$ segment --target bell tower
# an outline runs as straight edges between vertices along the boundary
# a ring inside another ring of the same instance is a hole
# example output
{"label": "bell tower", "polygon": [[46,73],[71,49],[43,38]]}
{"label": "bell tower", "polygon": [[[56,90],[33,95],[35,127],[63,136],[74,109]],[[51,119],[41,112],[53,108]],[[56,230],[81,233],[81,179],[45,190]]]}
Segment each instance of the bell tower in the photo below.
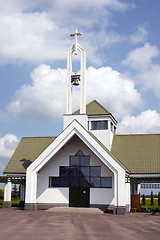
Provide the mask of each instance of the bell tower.
{"label": "bell tower", "polygon": [[[83,127],[87,129],[88,125],[88,117],[86,114],[86,84],[85,80],[86,62],[86,54],[84,48],[78,44],[77,40],[78,36],[79,36],[83,35],[75,29],[75,33],[71,34],[70,33],[70,37],[74,37],[75,41],[72,47],[68,50],[67,63],[67,89],[66,110],[66,114],[63,115],[63,129],[67,127],[73,120],[77,120]],[[73,114],[72,111],[72,92],[73,88],[77,88],[78,86],[80,89],[80,114]],[[72,62],[73,60],[73,54],[77,55],[79,50],[80,54],[80,68],[77,72],[73,72]]]}
{"label": "bell tower", "polygon": [[[77,37],[82,35],[82,33],[78,32],[76,28],[75,30],[75,33],[71,34],[70,33],[70,37],[75,37],[75,42],[72,47],[68,50],[67,63],[67,93],[66,110],[66,114],[72,114],[72,88],[75,87],[80,87],[80,114],[86,114],[86,88],[85,79],[86,59],[86,54],[84,48],[78,44]],[[80,70],[77,72],[72,72],[72,54],[77,55],[77,51],[79,51],[81,55],[80,62]]]}

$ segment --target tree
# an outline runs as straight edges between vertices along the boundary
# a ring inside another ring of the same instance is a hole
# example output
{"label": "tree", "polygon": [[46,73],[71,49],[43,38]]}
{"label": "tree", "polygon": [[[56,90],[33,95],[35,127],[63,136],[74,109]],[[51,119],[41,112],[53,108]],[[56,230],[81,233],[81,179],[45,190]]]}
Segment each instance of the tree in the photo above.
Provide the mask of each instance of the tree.
{"label": "tree", "polygon": [[158,194],[158,206],[160,206],[160,191]]}
{"label": "tree", "polygon": [[154,204],[153,191],[151,191],[151,206],[155,205]]}
{"label": "tree", "polygon": [[145,205],[145,194],[143,194],[142,201],[142,205]]}
{"label": "tree", "polygon": [[2,189],[0,189],[0,199],[3,199],[4,197],[4,190]]}
{"label": "tree", "polygon": [[12,198],[18,198],[19,193],[18,195],[18,193],[16,184],[14,184],[12,191]]}

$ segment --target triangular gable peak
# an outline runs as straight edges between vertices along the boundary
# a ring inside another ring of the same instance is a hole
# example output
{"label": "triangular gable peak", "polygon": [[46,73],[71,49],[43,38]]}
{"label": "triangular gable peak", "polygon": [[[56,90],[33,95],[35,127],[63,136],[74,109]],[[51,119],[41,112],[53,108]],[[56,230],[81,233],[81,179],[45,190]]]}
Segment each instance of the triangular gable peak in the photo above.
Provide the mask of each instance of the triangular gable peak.
{"label": "triangular gable peak", "polygon": [[[66,144],[70,142],[75,135],[81,140],[86,147],[88,147],[91,152],[113,173],[114,179],[114,184],[115,198],[116,204],[117,206],[121,204],[120,199],[116,197],[119,193],[120,189],[117,188],[117,183],[118,179],[123,179],[123,182],[124,181],[126,173],[125,169],[106,149],[102,147],[96,139],[81,125],[75,120],[47,147],[27,169],[26,182],[26,198],[25,203],[36,203],[37,185],[37,179],[42,169],[43,170],[47,164],[50,164],[53,159],[58,155],[56,154],[60,154],[64,151],[60,151],[66,146]],[[77,148],[76,152],[80,151]]]}
{"label": "triangular gable peak", "polygon": [[44,151],[43,151],[27,169],[27,173],[34,172],[38,173],[45,165],[59,150],[63,148],[66,143],[75,135],[76,135],[91,149],[93,153],[97,155],[100,160],[113,172],[116,173],[119,169],[123,170],[125,169],[109,152],[97,141],[96,140],[93,136],[86,131],[86,129],[75,120],[54,140]]}

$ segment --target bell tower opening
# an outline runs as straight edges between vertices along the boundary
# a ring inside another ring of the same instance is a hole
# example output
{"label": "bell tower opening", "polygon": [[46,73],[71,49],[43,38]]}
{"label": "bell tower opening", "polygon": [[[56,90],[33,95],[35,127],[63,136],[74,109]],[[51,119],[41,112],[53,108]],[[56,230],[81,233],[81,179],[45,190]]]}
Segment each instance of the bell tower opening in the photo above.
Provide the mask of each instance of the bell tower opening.
{"label": "bell tower opening", "polygon": [[[71,34],[70,33],[70,37],[75,37],[75,42],[72,47],[68,50],[67,63],[67,93],[66,114],[72,114],[72,106],[73,106],[72,102],[73,92],[73,88],[78,87],[80,88],[80,114],[86,114],[86,88],[85,79],[86,59],[86,54],[84,48],[78,44],[77,37],[82,35],[82,33],[78,32],[76,28],[75,31],[75,33]],[[79,57],[79,56],[77,56],[80,51],[80,65],[80,69],[75,71],[74,70],[73,59],[74,61],[75,57]]]}

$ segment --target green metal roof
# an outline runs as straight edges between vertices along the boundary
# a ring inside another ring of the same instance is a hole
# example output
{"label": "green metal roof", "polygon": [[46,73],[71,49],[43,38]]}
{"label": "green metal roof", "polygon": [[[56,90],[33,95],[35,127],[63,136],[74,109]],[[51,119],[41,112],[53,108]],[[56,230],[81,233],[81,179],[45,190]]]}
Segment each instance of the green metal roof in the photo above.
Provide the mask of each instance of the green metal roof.
{"label": "green metal roof", "polygon": [[26,172],[26,168],[45,150],[50,144],[52,142],[53,142],[56,137],[23,137],[18,146],[10,160],[4,171],[4,174],[9,173],[14,173],[21,174]]}
{"label": "green metal roof", "polygon": [[[87,104],[86,107],[86,113],[88,116],[95,115],[108,115],[112,114],[99,103],[95,100],[93,100],[93,101]],[[73,113],[74,114],[80,114],[80,110],[78,110]]]}
{"label": "green metal roof", "polygon": [[127,167],[132,174],[160,174],[160,134],[132,134],[130,135],[116,135],[114,136],[112,145],[111,152],[122,164],[123,165]]}
{"label": "green metal roof", "polygon": [[[88,133],[113,157],[128,173],[135,174],[160,174],[160,134],[142,134],[120,135],[114,135],[113,140],[111,151],[110,151],[90,132]],[[22,174],[26,172],[26,168],[51,144],[55,139],[57,137],[23,137],[18,146],[4,171],[4,174]]]}

